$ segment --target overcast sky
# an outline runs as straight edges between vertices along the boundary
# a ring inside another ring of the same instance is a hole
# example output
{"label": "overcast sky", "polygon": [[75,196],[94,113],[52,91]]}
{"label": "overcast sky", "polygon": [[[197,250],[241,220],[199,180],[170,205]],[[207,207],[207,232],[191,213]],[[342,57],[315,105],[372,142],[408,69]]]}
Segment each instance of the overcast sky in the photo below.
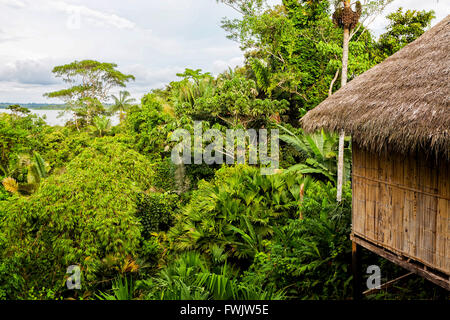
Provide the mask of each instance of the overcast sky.
{"label": "overcast sky", "polygon": [[[226,39],[225,33],[220,27],[221,17],[238,17],[237,13],[230,8],[213,0],[113,0],[0,0],[0,102],[60,102],[43,98],[43,93],[63,88],[64,84],[50,74],[53,66],[68,63],[75,60],[90,59],[117,63],[121,72],[134,74],[137,80],[126,87],[134,97],[139,98],[151,89],[162,87],[176,78],[176,73],[183,71],[187,67],[195,69],[199,68],[216,74],[228,68],[241,64],[244,59],[237,43]],[[420,10],[435,10],[437,18],[433,21],[433,25],[450,13],[450,0],[397,0],[387,8],[384,15],[401,7]],[[370,28],[377,34],[382,33],[387,22],[381,16],[371,24]],[[270,0],[271,3],[280,3],[282,0]]]}

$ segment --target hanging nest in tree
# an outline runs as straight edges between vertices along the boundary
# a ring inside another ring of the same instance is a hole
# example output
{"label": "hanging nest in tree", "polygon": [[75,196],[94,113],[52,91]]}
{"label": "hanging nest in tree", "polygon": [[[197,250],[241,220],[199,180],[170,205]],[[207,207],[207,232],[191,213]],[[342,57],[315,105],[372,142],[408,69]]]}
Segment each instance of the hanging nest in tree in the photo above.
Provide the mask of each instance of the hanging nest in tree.
{"label": "hanging nest in tree", "polygon": [[333,15],[333,21],[336,26],[343,28],[350,29],[350,30],[354,29],[357,25],[361,16],[362,10],[362,6],[360,2],[361,1],[357,1],[355,7],[356,7],[356,11],[352,11],[351,7],[337,8]]}

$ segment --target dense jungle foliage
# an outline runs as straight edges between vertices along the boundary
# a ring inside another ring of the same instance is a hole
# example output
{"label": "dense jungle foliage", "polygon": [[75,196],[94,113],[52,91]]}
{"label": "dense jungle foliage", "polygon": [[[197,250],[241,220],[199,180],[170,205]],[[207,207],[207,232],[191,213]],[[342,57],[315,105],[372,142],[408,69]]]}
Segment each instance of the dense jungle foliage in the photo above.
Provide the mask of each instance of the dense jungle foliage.
{"label": "dense jungle foliage", "polygon": [[[306,136],[299,127],[299,118],[337,89],[342,52],[342,30],[333,23],[331,1],[283,1],[279,6],[265,7],[263,1],[223,1],[243,12],[240,19],[222,21],[229,38],[239,42],[246,57],[244,66],[213,76],[200,70],[188,69],[164,88],[152,90],[136,103],[124,89],[108,106],[108,86],[124,87],[134,76],[120,73],[116,64],[85,60],[54,68],[56,76],[89,79],[97,85],[78,85],[46,95],[60,98],[75,117],[64,126],[50,126],[24,108],[11,105],[12,114],[0,113],[0,292],[0,299],[274,299],[352,299],[350,223],[351,219],[351,156],[350,139],[346,139],[346,180],[342,202],[336,203],[336,164],[338,136],[324,132]],[[171,161],[172,135],[179,127],[193,133],[194,121],[203,120],[203,130],[214,129],[224,133],[230,129],[279,129],[281,134],[280,167],[274,175],[262,175],[258,165],[192,164],[176,165]],[[377,39],[368,28],[361,26],[350,42],[349,75],[350,81],[421,35],[429,26],[433,12],[399,11],[388,15],[387,31]],[[420,277],[412,276],[366,299],[439,298],[443,292]],[[364,251],[363,265],[381,265],[384,280],[404,274],[401,269],[374,255]],[[66,287],[71,264],[81,268],[81,289],[72,291]],[[107,116],[119,112],[120,124],[112,127]]]}

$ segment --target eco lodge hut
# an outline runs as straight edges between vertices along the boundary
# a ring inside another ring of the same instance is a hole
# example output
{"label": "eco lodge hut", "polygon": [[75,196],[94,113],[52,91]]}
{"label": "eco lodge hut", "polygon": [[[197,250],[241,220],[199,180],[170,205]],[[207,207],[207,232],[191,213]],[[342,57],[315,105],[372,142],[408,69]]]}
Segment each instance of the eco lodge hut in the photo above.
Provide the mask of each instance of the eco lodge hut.
{"label": "eco lodge hut", "polygon": [[358,256],[359,245],[450,291],[450,81],[450,15],[415,41],[381,63],[353,80],[308,113],[301,121],[305,132],[312,132],[323,129],[330,132],[339,132],[343,130],[352,137],[352,188],[353,192],[352,217],[353,264],[356,281],[360,280],[360,272],[355,272],[355,260]]}

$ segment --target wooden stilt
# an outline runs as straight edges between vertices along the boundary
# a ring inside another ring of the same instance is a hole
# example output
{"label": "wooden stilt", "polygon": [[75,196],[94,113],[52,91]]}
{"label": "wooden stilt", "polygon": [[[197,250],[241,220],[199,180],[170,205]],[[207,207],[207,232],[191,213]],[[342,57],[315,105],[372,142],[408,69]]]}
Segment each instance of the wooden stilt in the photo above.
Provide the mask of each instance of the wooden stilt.
{"label": "wooden stilt", "polygon": [[372,243],[353,234],[351,237],[352,241],[357,243],[359,248],[365,248],[390,261],[440,286],[449,291],[450,291],[450,279],[448,275],[442,273],[435,270],[432,271],[430,268],[424,270],[423,264],[410,258],[406,257],[402,259],[398,258],[398,255],[389,251],[388,249],[384,248]]}
{"label": "wooden stilt", "polygon": [[362,298],[362,280],[361,265],[360,252],[361,250],[358,244],[354,241],[352,243],[352,261],[353,283],[353,299],[356,300],[361,300]]}

